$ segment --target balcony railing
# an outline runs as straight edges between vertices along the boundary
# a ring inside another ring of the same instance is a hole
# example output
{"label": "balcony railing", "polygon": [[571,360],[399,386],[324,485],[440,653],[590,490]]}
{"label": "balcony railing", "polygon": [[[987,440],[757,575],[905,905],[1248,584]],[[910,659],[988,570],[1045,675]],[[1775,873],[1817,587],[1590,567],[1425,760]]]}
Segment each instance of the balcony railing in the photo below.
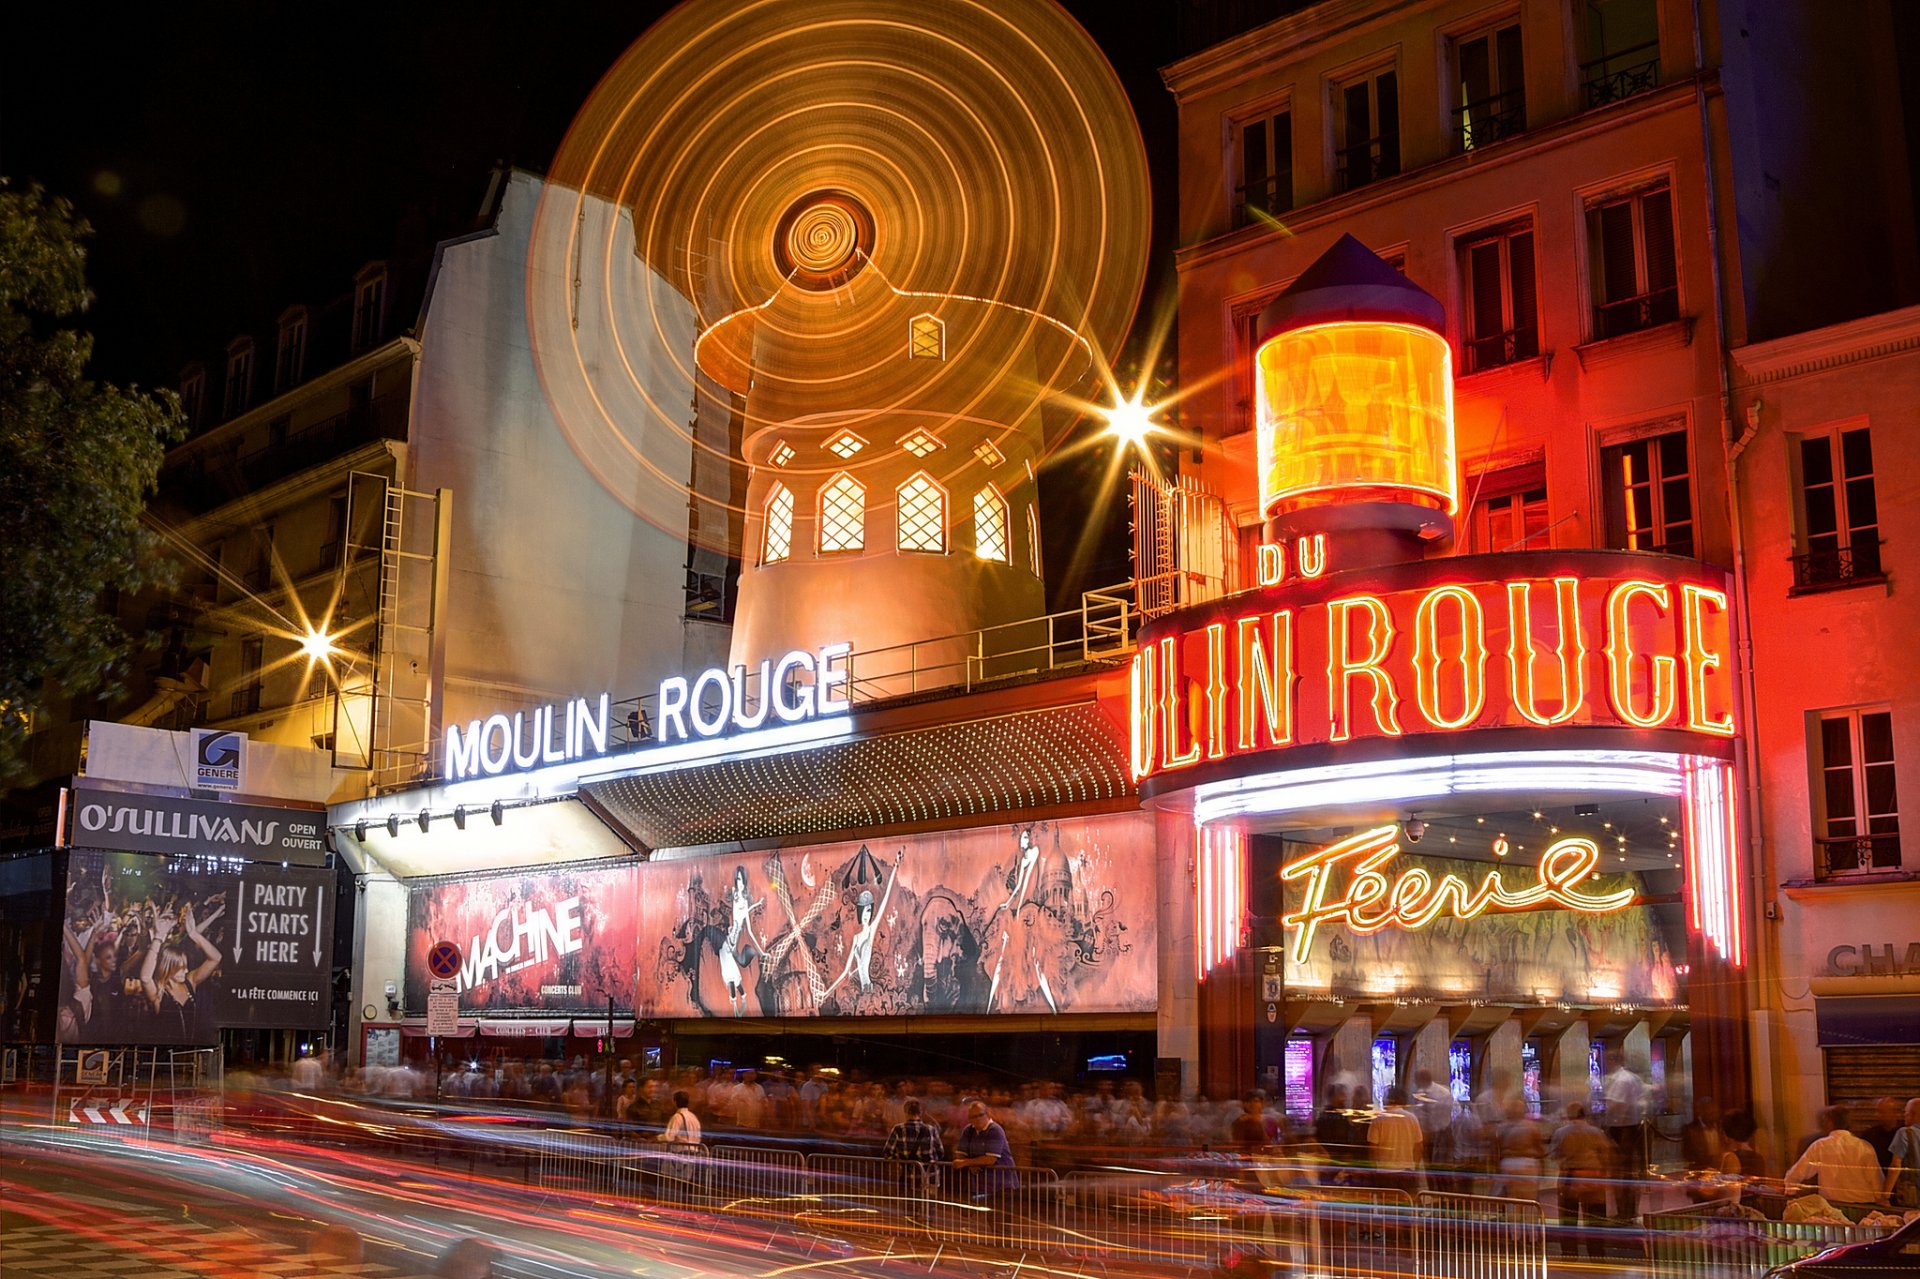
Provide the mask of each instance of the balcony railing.
{"label": "balcony railing", "polygon": [[1467,151],[1490,145],[1523,132],[1526,126],[1523,91],[1515,89],[1455,108],[1453,113],[1456,145],[1460,151]]}
{"label": "balcony railing", "polygon": [[283,440],[243,455],[191,448],[162,466],[159,482],[161,497],[201,513],[380,439],[406,439],[409,408],[407,393],[388,394],[288,434]]}
{"label": "balcony railing", "polygon": [[1810,591],[1848,586],[1857,582],[1878,581],[1883,577],[1879,540],[1860,541],[1852,546],[1827,548],[1811,551],[1792,557],[1794,591]]}
{"label": "balcony railing", "polygon": [[1377,180],[1397,175],[1400,170],[1400,150],[1397,132],[1378,136],[1335,152],[1338,183],[1342,191],[1352,190]]}
{"label": "balcony railing", "polygon": [[262,695],[262,688],[257,685],[237,689],[231,694],[230,715],[236,717],[258,713],[261,707]]}
{"label": "balcony railing", "polygon": [[1235,226],[1248,226],[1267,218],[1290,212],[1293,207],[1292,171],[1288,170],[1266,176],[1236,188],[1234,215]]}
{"label": "balcony railing", "polygon": [[1594,108],[1650,91],[1659,84],[1658,41],[1650,42],[1613,52],[1581,65],[1588,109]]}
{"label": "balcony railing", "polygon": [[1595,335],[1597,339],[1611,338],[1672,322],[1679,318],[1677,292],[1677,286],[1670,286],[1630,297],[1595,304]]}
{"label": "balcony railing", "polygon": [[1898,832],[1815,839],[1815,880],[1825,880],[1900,869],[1901,863],[1899,836]]}
{"label": "balcony railing", "polygon": [[1467,344],[1467,372],[1472,373],[1533,358],[1539,354],[1538,328],[1526,327],[1469,340]]}

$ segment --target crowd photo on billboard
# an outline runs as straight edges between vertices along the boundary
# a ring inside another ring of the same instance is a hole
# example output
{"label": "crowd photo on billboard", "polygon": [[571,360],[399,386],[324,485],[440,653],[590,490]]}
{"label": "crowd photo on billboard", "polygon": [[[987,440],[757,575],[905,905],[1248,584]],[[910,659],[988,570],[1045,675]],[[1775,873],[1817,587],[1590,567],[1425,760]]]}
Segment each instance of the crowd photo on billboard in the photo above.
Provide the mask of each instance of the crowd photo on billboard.
{"label": "crowd photo on billboard", "polygon": [[70,857],[61,934],[62,969],[56,1020],[57,1039],[73,1044],[211,1044],[227,1027],[300,1028],[323,1026],[330,1016],[333,880],[332,871],[233,864],[211,860],[77,850]]}

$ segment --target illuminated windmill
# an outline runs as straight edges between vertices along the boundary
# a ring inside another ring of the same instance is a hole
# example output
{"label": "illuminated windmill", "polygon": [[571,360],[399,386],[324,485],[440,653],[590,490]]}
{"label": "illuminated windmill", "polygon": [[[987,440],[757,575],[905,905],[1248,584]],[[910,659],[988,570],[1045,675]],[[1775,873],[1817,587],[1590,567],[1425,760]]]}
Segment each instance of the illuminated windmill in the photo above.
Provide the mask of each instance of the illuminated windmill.
{"label": "illuminated windmill", "polygon": [[1453,415],[1451,359],[1442,305],[1350,235],[1344,235],[1260,314],[1255,358],[1258,464],[1262,510],[1271,540],[1325,532],[1343,568],[1419,557],[1418,544],[1448,537],[1459,505]]}
{"label": "illuminated windmill", "polygon": [[[634,325],[628,349],[680,339],[690,303],[695,333],[683,349],[704,399],[728,406],[735,461],[748,468],[732,661],[752,668],[789,650],[842,641],[865,653],[1031,617],[1044,611],[1035,466],[1067,420],[1061,394],[1086,382],[1126,332],[1144,276],[1149,212],[1144,150],[1124,92],[1097,47],[1061,8],[1044,0],[832,0],[808,6],[694,0],[665,18],[607,75],[564,145],[542,213],[585,277],[644,263],[655,322]],[[582,456],[643,455],[645,426],[606,409],[595,383],[622,375],[586,354],[542,364],[550,398],[576,404]],[[970,642],[856,660],[858,683],[917,667],[916,687],[959,681]],[[632,217],[590,233],[581,191],[615,203]],[[681,406],[649,408],[667,422]]]}

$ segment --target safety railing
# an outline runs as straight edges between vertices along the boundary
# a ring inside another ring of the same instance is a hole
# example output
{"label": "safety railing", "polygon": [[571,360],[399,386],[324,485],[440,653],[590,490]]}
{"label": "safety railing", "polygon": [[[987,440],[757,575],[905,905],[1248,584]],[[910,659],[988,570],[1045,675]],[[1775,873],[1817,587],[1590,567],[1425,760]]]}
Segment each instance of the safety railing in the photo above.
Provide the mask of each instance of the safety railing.
{"label": "safety railing", "polygon": [[800,1197],[809,1193],[808,1168],[805,1153],[792,1149],[718,1145],[710,1148],[709,1180],[712,1195],[722,1203],[745,1204],[754,1203],[763,1204]]}
{"label": "safety railing", "polygon": [[1416,1197],[1414,1223],[1415,1272],[1423,1279],[1545,1279],[1548,1267],[1546,1227],[1538,1201],[1424,1191]]}
{"label": "safety railing", "polygon": [[1882,1237],[1885,1232],[1875,1227],[1824,1223],[1774,1221],[1741,1209],[1737,1201],[1731,1199],[1646,1214],[1643,1220],[1648,1233],[1652,1266],[1656,1274],[1694,1279],[1731,1279],[1759,1275],[1773,1267],[1835,1245],[1866,1242]]}

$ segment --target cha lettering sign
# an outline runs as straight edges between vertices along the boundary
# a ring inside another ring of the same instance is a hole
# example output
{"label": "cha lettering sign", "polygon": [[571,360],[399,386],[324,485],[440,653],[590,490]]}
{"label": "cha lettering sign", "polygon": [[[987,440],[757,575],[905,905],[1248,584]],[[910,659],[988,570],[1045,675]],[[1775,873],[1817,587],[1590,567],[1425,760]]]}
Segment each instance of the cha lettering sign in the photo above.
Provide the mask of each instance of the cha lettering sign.
{"label": "cha lettering sign", "polygon": [[1526,552],[1420,561],[1377,569],[1328,572],[1319,549],[1309,542],[1265,556],[1262,575],[1276,584],[1164,618],[1144,629],[1130,674],[1131,763],[1145,794],[1210,778],[1305,764],[1349,743],[1448,739],[1447,752],[1465,751],[1469,735],[1502,732],[1515,736],[1601,729],[1638,741],[1653,733],[1675,735],[1694,754],[1725,755],[1734,732],[1731,615],[1725,574],[1697,561],[1628,552]]}
{"label": "cha lettering sign", "polygon": [[[696,677],[670,676],[661,682],[650,719],[658,743],[711,738],[846,713],[850,644],[838,643],[762,661],[755,672],[744,666],[708,669]],[[571,762],[605,755],[609,751],[610,695],[602,692],[596,699],[578,698],[528,711],[502,712],[445,730],[443,760],[445,778],[456,781]]]}

